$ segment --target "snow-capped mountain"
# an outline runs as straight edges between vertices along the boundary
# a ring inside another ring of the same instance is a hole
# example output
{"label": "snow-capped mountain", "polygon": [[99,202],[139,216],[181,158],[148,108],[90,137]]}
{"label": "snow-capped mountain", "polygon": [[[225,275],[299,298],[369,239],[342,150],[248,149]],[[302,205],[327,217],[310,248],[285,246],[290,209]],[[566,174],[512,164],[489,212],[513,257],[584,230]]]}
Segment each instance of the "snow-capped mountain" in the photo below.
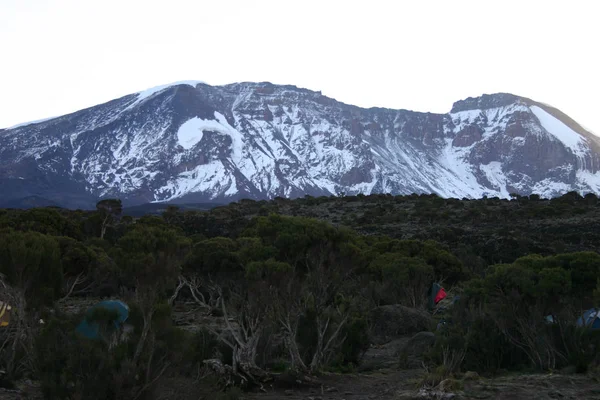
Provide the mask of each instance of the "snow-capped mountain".
{"label": "snow-capped mountain", "polygon": [[458,101],[448,115],[376,108],[366,109],[344,104],[310,90],[264,83],[239,83],[222,86],[210,86],[201,82],[182,82],[133,94],[64,116],[0,130],[0,204],[34,196],[70,207],[92,207],[100,197],[118,197],[130,205],[151,202],[222,202],[244,198],[260,199],[297,196],[366,193],[436,193],[444,197],[473,198],[537,193],[547,198],[570,191],[600,193],[600,140],[557,109],[522,97],[501,93]]}

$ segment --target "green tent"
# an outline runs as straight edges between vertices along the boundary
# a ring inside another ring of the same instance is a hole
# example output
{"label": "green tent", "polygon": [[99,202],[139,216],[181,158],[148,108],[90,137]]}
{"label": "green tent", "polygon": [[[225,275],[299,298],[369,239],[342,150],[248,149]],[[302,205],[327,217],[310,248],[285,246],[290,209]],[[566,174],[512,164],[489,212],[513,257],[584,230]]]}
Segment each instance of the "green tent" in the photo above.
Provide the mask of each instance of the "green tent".
{"label": "green tent", "polygon": [[96,339],[100,338],[102,329],[99,322],[93,319],[94,315],[99,311],[115,312],[116,318],[111,320],[111,324],[115,331],[120,330],[128,317],[129,311],[129,307],[121,301],[115,300],[106,300],[98,303],[88,309],[84,318],[76,329],[77,332],[87,338],[92,339]]}

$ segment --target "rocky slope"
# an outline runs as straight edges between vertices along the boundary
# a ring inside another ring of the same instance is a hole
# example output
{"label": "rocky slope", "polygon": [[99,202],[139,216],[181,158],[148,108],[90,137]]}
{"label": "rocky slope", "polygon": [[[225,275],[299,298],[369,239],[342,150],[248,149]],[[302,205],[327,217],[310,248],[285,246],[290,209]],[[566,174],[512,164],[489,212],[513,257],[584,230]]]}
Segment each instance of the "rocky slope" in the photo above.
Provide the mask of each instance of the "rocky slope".
{"label": "rocky slope", "polygon": [[393,194],[436,193],[444,197],[507,197],[513,192],[525,195],[533,192],[549,198],[572,190],[600,193],[600,140],[561,112],[549,106],[510,94],[493,94],[456,102],[448,115],[376,108],[366,109],[344,104],[316,92],[291,86],[279,86],[268,83],[240,83],[222,86],[210,86],[200,82],[185,82],[151,89],[57,118],[0,130],[0,204],[17,204],[23,199],[39,199],[69,207],[91,208],[100,197],[120,197],[129,205],[156,202],[225,202],[242,198],[265,198],[384,192]]}

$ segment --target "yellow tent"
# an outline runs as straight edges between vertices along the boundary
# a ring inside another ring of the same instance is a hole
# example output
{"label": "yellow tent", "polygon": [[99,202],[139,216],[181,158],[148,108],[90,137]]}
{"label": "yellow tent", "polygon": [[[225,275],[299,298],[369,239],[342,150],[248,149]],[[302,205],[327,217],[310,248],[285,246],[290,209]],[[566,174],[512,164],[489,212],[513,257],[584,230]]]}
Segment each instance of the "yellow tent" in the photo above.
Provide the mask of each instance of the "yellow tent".
{"label": "yellow tent", "polygon": [[10,321],[10,311],[12,307],[4,302],[0,301],[0,327],[4,327],[9,325]]}

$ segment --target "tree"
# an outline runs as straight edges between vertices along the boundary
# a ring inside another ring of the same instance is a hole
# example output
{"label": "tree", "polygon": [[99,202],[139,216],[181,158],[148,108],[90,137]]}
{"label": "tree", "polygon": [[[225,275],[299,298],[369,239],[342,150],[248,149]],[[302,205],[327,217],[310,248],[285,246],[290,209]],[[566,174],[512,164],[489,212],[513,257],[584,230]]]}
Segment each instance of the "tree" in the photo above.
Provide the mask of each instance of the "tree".
{"label": "tree", "polygon": [[93,294],[97,295],[99,291],[110,279],[114,277],[116,268],[113,261],[106,253],[103,249],[94,245],[87,245],[68,237],[57,237],[59,243],[61,254],[61,260],[63,271],[63,283],[62,296],[57,303],[63,303],[72,296],[83,296]]}
{"label": "tree", "polygon": [[17,232],[10,230],[0,236],[0,271],[6,278],[7,283],[20,292],[31,308],[50,304],[60,295],[62,287],[62,266],[60,258],[60,251],[57,240],[53,237],[35,232]]}
{"label": "tree", "polygon": [[484,300],[494,322],[508,341],[525,353],[533,365],[541,369],[555,368],[559,363],[566,361],[566,355],[553,341],[545,319],[547,315],[552,315],[557,323],[562,323],[560,316],[562,310],[566,307],[562,304],[566,298],[571,297],[571,274],[563,268],[540,264],[541,258],[528,258],[512,264],[494,266],[485,278],[484,282],[486,293]]}
{"label": "tree", "polygon": [[97,211],[101,217],[101,221],[100,238],[103,239],[105,235],[107,227],[111,224],[121,215],[123,207],[120,199],[105,199],[98,202],[96,206]]}
{"label": "tree", "polygon": [[[261,244],[249,238],[240,239],[243,249],[233,240],[221,237],[201,241],[196,244],[185,263],[179,282],[188,288],[192,297],[196,303],[206,308],[208,312],[217,311],[223,314],[227,328],[221,333],[213,331],[220,341],[231,348],[233,352],[231,371],[233,375],[247,381],[257,382],[266,378],[267,374],[256,363],[258,345],[264,331],[270,306],[269,289],[264,277],[268,269],[255,260],[260,258]],[[227,369],[216,360],[206,360],[223,375]]]}
{"label": "tree", "polygon": [[[7,339],[10,343],[10,356],[6,358],[6,369],[10,377],[25,370],[33,371],[33,342],[38,325],[40,307],[51,304],[60,294],[62,287],[62,270],[59,247],[55,238],[35,232],[17,232],[9,230],[0,235],[0,284],[11,307],[11,324],[14,334]],[[18,365],[17,354],[22,352],[26,355]]]}
{"label": "tree", "polygon": [[407,257],[399,253],[387,253],[379,256],[371,262],[369,268],[375,274],[382,284],[381,293],[390,303],[403,303],[408,306],[416,308],[421,307],[425,303],[427,290],[434,278],[434,271],[432,267],[426,263],[423,259],[415,257]]}
{"label": "tree", "polygon": [[[267,249],[275,248],[277,259],[289,266],[278,280],[270,285],[276,318],[285,335],[285,340],[294,368],[315,372],[330,360],[333,352],[345,339],[339,336],[350,318],[351,308],[344,294],[352,291],[348,289],[354,281],[353,275],[363,259],[354,233],[344,229],[337,229],[325,223],[311,219],[271,215],[255,219],[245,234],[259,236]],[[298,329],[302,321],[312,326],[309,334],[313,339],[311,362],[305,362],[300,353]]]}
{"label": "tree", "polygon": [[[134,290],[134,298],[140,311],[142,322],[140,335],[131,362],[134,367],[141,368],[142,354],[146,348],[147,359],[147,372],[150,368],[154,352],[155,335],[152,328],[152,324],[156,313],[167,300],[167,295],[175,287],[182,264],[189,250],[189,241],[174,230],[167,227],[136,224],[122,237],[117,242],[114,255],[122,271],[124,283],[128,287]],[[147,385],[152,378],[150,373],[146,372]],[[164,366],[159,368],[158,374],[164,373]]]}

